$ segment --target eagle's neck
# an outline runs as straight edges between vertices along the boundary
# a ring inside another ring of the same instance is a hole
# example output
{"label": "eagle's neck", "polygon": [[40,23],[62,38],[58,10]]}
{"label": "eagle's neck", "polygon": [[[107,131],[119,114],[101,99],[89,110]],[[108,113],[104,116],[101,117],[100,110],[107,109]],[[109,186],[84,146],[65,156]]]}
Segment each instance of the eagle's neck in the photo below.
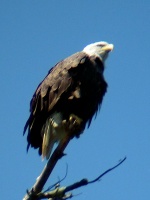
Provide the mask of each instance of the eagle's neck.
{"label": "eagle's neck", "polygon": [[90,48],[92,49],[88,48],[85,47],[83,50],[83,52],[87,54],[89,57],[93,56],[98,57],[102,62],[102,58],[98,53],[96,49],[97,48]]}

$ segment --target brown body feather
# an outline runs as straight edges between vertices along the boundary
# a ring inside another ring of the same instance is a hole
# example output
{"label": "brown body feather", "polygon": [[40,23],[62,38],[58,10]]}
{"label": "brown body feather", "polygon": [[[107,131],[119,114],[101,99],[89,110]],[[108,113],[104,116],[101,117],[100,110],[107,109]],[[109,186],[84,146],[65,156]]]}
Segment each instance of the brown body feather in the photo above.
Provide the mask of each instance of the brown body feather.
{"label": "brown body feather", "polygon": [[28,134],[27,138],[28,142],[28,149],[30,145],[35,148],[39,148],[39,154],[43,153],[42,152],[42,145],[44,132],[47,121],[48,118],[55,113],[61,113],[62,120],[68,120],[71,113],[82,119],[82,121],[79,128],[73,130],[73,136],[79,136],[84,130],[87,123],[89,126],[93,116],[97,113],[98,109],[102,102],[105,93],[107,88],[107,84],[104,79],[103,75],[104,67],[99,57],[93,56],[89,57],[86,53],[82,52],[78,52],[55,65],[49,72],[45,78],[39,85],[37,89],[34,94],[30,104],[30,116],[25,126],[24,133],[28,127]]}

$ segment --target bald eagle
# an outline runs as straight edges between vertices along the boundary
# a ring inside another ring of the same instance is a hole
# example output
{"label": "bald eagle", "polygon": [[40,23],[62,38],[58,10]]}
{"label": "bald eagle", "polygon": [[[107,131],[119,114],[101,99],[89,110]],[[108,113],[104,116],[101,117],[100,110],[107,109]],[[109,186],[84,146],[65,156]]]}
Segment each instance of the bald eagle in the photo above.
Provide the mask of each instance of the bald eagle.
{"label": "bald eagle", "polygon": [[25,125],[24,130],[24,134],[28,129],[27,142],[28,140],[27,151],[31,145],[31,147],[39,149],[39,154],[44,158],[49,158],[51,154],[53,147],[55,143],[61,143],[65,138],[67,134],[71,134],[71,138],[78,137],[82,134],[87,124],[88,128],[94,115],[96,115],[100,107],[105,93],[107,89],[107,84],[105,80],[103,75],[104,69],[104,62],[107,57],[109,52],[113,50],[113,45],[106,42],[96,42],[85,47],[82,51],[78,52],[63,60],[59,62],[52,68],[50,70],[47,75],[44,79],[39,85],[34,93],[30,103],[30,115]]}

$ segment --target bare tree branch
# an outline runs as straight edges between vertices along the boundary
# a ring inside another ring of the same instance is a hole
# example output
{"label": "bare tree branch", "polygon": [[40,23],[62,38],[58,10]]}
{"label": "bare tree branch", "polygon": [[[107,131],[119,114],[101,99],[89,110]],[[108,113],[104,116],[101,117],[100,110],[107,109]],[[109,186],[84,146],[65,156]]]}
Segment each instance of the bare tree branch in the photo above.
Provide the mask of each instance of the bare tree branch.
{"label": "bare tree branch", "polygon": [[[69,198],[72,198],[73,197],[72,193],[68,193],[68,192],[78,188],[81,187],[85,186],[89,184],[94,183],[98,181],[105,175],[116,168],[123,163],[126,159],[126,156],[123,160],[119,161],[119,163],[111,168],[110,168],[93,180],[91,181],[87,181],[89,180],[85,178],[85,179],[80,180],[80,181],[68,186],[64,187],[60,187],[58,186],[54,189],[48,192],[41,192],[34,198],[37,200],[38,198],[38,200],[42,199],[57,200],[65,200]],[[34,199],[33,197],[32,195],[32,199]]]}
{"label": "bare tree branch", "polygon": [[30,190],[31,191],[27,191],[27,193],[23,199],[24,200],[32,200],[37,199],[37,194],[41,192],[45,184],[53,170],[58,160],[63,156],[64,156],[64,153],[63,153],[71,138],[68,134],[68,138],[67,138],[59,144],[48,161],[43,170],[41,174],[37,179],[36,182]]}

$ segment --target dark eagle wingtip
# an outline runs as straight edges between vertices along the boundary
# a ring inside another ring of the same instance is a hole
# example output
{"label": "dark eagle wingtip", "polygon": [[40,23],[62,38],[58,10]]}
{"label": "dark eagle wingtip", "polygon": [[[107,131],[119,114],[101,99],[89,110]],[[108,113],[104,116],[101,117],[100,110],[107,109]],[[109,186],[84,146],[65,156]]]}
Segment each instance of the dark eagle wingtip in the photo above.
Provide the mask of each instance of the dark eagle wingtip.
{"label": "dark eagle wingtip", "polygon": [[26,122],[26,123],[23,130],[23,136],[24,136],[26,132],[29,125],[30,120],[31,116],[30,116]]}
{"label": "dark eagle wingtip", "polygon": [[25,135],[27,128],[28,127],[24,127],[23,132],[23,137]]}
{"label": "dark eagle wingtip", "polygon": [[26,149],[28,153],[30,146],[30,145],[28,142],[27,147]]}

